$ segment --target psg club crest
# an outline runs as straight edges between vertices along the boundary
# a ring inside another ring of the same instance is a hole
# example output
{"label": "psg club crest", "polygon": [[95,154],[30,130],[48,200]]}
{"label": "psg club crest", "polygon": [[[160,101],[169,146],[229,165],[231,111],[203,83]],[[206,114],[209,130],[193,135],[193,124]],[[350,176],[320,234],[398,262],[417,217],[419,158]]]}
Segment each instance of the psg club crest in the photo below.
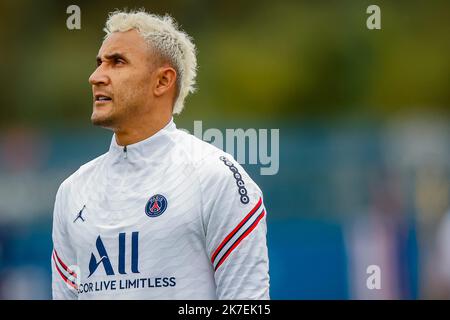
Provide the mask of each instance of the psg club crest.
{"label": "psg club crest", "polygon": [[168,204],[167,200],[163,195],[157,194],[150,197],[150,198],[146,205],[145,210],[147,216],[152,217],[157,217],[164,213],[166,209]]}

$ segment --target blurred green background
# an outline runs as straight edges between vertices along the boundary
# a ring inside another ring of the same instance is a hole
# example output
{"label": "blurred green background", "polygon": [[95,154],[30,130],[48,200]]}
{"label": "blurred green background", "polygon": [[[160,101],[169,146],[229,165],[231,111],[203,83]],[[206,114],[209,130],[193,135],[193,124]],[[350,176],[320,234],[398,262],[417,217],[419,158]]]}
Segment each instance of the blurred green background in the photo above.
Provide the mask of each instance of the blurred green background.
{"label": "blurred green background", "polygon": [[[192,130],[194,120],[202,120],[204,128],[280,128],[280,170],[276,176],[260,176],[258,166],[244,166],[262,188],[268,210],[268,233],[273,299],[419,298],[442,297],[450,298],[449,249],[445,248],[445,215],[450,206],[450,1],[211,1],[201,0],[171,1],[0,1],[0,241],[0,298],[49,298],[50,236],[53,200],[59,183],[82,164],[107,150],[111,133],[90,124],[92,101],[88,78],[95,67],[95,58],[104,34],[102,30],[108,13],[117,8],[144,8],[156,14],[170,13],[193,38],[198,50],[198,91],[187,99],[185,111],[174,119],[178,126]],[[366,266],[371,264],[382,266],[382,290],[368,290],[365,286]],[[66,9],[71,3],[81,7],[81,30],[68,30]],[[376,3],[381,9],[381,30],[368,30],[366,7]],[[20,280],[30,269],[38,275],[32,284]]]}

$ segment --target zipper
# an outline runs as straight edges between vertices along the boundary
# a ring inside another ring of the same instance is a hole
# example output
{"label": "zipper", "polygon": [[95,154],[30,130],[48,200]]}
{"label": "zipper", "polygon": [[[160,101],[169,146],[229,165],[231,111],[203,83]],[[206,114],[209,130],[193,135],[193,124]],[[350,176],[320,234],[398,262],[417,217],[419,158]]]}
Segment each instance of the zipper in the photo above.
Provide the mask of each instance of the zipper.
{"label": "zipper", "polygon": [[127,146],[124,146],[123,149],[124,155],[124,159],[127,159]]}

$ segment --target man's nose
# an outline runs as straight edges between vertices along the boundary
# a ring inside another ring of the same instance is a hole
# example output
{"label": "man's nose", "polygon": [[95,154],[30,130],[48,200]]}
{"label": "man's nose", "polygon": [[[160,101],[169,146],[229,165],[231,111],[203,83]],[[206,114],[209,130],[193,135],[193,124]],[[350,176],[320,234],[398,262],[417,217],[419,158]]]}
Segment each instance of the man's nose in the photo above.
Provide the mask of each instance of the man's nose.
{"label": "man's nose", "polygon": [[90,75],[89,79],[89,83],[92,85],[107,85],[109,82],[109,78],[102,66],[101,65]]}

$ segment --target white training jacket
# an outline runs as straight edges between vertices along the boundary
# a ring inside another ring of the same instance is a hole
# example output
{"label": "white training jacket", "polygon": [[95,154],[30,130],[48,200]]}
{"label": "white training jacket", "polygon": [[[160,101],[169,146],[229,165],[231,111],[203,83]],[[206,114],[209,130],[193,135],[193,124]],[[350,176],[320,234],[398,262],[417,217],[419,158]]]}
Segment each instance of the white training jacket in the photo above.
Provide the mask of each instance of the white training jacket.
{"label": "white training jacket", "polygon": [[244,170],[229,154],[177,128],[172,119],[168,125],[146,140],[124,147],[118,145],[114,135],[108,152],[82,166],[60,185],[56,197],[53,222],[52,287],[53,299],[269,299],[268,252],[266,242],[266,214],[261,191]]}

